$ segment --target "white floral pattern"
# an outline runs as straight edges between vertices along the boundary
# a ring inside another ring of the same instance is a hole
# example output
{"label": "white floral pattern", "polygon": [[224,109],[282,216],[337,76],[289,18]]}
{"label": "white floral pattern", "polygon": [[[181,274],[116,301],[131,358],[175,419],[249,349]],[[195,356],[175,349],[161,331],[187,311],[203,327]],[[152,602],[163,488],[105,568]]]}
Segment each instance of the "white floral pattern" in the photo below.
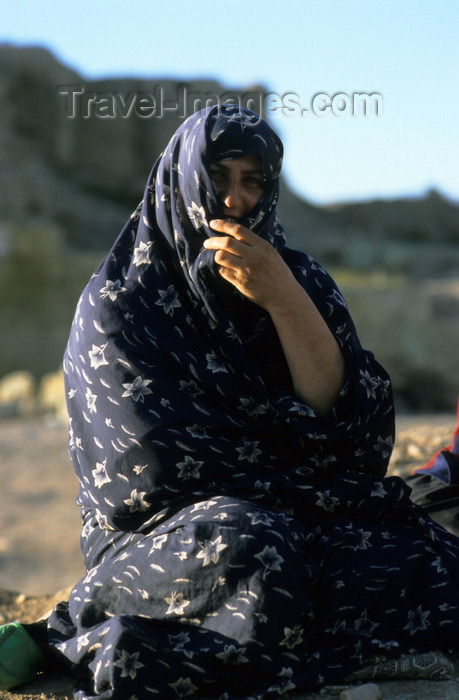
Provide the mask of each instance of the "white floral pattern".
{"label": "white floral pattern", "polygon": [[102,299],[109,298],[114,303],[117,299],[119,294],[126,291],[126,288],[122,286],[121,282],[119,279],[115,281],[106,280],[105,286],[100,289],[100,295]]}
{"label": "white floral pattern", "polygon": [[156,305],[161,306],[164,308],[165,313],[172,316],[175,308],[180,308],[180,304],[178,294],[174,288],[172,284],[168,286],[167,290],[158,290],[160,296],[159,300],[155,301]]}
{"label": "white floral pattern", "polygon": [[121,397],[124,398],[130,397],[135,402],[139,402],[143,403],[145,399],[145,396],[152,393],[152,391],[149,387],[149,385],[153,381],[140,376],[135,378],[133,382],[123,383],[123,387],[125,390]]}
{"label": "white floral pattern", "polygon": [[201,228],[205,224],[207,225],[206,217],[204,207],[200,207],[193,201],[191,207],[188,207],[188,214],[193,223],[196,228]]}
{"label": "white floral pattern", "polygon": [[126,677],[133,679],[135,679],[138,669],[142,668],[145,665],[138,660],[140,652],[135,652],[131,654],[127,653],[124,649],[120,651],[118,651],[118,659],[114,662],[113,666],[118,666],[121,670],[121,678]]}
{"label": "white floral pattern", "polygon": [[202,543],[199,543],[201,550],[197,555],[197,559],[203,559],[202,565],[206,566],[212,563],[217,564],[219,560],[220,556],[220,552],[227,548],[229,545],[222,542],[222,536],[220,535],[213,540],[207,540]]}

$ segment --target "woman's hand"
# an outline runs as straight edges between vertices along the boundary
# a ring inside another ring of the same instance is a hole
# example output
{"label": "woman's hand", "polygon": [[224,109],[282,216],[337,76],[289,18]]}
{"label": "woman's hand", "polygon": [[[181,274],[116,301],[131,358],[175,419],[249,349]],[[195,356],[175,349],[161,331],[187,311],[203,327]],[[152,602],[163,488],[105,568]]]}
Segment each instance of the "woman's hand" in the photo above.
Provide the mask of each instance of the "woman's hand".
{"label": "woman's hand", "polygon": [[215,220],[209,223],[214,230],[227,234],[226,236],[215,236],[205,240],[204,245],[206,249],[215,250],[215,261],[219,266],[219,271],[221,276],[236,287],[243,295],[269,312],[274,311],[275,307],[285,304],[285,297],[292,293],[295,287],[299,286],[286,263],[272,245],[242,225],[224,220]]}
{"label": "woman's hand", "polygon": [[344,373],[344,362],[337,342],[309,296],[297,281],[279,253],[267,242],[242,225],[226,221],[218,220],[211,222],[211,228],[228,235],[211,237],[204,242],[204,248],[215,251],[215,261],[218,265],[221,276],[236,287],[243,295],[266,310],[270,315],[279,337],[290,372],[295,393],[300,399],[319,412],[325,414],[330,410],[342,386]]}

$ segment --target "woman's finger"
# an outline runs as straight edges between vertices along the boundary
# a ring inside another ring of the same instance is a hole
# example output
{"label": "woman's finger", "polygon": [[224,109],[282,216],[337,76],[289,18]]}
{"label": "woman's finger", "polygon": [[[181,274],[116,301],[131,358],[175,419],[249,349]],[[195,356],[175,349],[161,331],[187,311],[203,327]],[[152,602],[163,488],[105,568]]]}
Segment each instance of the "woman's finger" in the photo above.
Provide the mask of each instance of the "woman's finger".
{"label": "woman's finger", "polygon": [[203,247],[209,250],[224,251],[237,257],[242,257],[245,251],[242,249],[243,243],[229,236],[214,236],[205,240],[203,244]]}
{"label": "woman's finger", "polygon": [[212,229],[229,235],[249,245],[253,245],[255,242],[260,240],[258,236],[249,229],[241,224],[221,219],[213,219],[209,224]]}
{"label": "woman's finger", "polygon": [[215,253],[214,259],[216,263],[220,266],[230,269],[234,270],[239,269],[238,261],[240,258],[234,254],[218,249]]}

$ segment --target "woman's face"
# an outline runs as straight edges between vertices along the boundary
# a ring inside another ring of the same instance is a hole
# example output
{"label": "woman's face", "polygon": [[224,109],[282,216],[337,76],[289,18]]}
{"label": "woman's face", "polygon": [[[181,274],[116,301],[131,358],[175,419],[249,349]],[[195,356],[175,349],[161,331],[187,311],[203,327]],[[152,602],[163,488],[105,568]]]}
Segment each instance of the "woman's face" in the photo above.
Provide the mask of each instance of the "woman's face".
{"label": "woman's face", "polygon": [[235,159],[222,161],[212,163],[210,167],[210,173],[223,207],[224,216],[237,219],[241,219],[248,216],[261,199],[264,193],[264,181],[261,168],[261,159],[255,153]]}

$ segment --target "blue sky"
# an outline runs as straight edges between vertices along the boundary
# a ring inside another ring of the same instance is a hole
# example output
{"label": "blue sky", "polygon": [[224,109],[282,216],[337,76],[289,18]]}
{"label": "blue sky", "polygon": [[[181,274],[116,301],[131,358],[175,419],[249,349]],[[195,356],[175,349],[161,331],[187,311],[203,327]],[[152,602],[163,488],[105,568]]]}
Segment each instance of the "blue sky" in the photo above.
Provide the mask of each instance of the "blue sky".
{"label": "blue sky", "polygon": [[[309,111],[308,116],[288,115],[288,109],[272,114],[271,122],[285,143],[284,173],[291,187],[314,203],[363,200],[375,197],[418,196],[433,186],[459,203],[459,0],[283,0],[234,0],[225,4],[216,0],[133,0],[115,3],[109,0],[43,0],[4,0],[0,25],[0,40],[23,45],[37,44],[49,48],[63,62],[86,77],[213,78],[232,88],[261,84],[278,97],[290,94]],[[330,102],[336,93],[349,97],[356,93],[379,94],[383,110],[381,116],[338,116],[345,102]],[[311,99],[320,92],[329,97],[329,113],[319,117],[311,113]]]}

